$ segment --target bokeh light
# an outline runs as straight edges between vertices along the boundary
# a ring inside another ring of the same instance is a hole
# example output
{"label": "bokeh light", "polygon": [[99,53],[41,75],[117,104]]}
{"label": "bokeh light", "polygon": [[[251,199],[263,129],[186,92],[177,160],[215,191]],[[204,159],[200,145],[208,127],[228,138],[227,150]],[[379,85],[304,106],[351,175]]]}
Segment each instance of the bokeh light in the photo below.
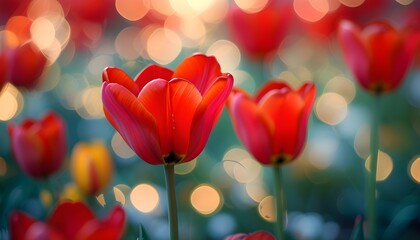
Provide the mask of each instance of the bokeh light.
{"label": "bokeh light", "polygon": [[340,0],[340,3],[346,6],[351,7],[357,7],[361,5],[366,1],[364,0]]}
{"label": "bokeh light", "polygon": [[148,0],[115,0],[115,5],[116,9],[121,16],[130,21],[136,21],[144,17],[148,12],[150,8],[150,1]]}
{"label": "bokeh light", "polygon": [[408,166],[409,166],[408,171],[409,169],[409,175],[416,183],[420,183],[420,157],[416,157],[410,162]]}
{"label": "bokeh light", "polygon": [[[378,150],[377,168],[377,172],[376,181],[383,181],[387,179],[391,173],[393,169],[393,161],[391,157],[387,154],[385,152],[379,151]],[[365,162],[365,167],[369,172],[370,170],[370,155]]]}
{"label": "bokeh light", "polygon": [[241,54],[238,47],[232,42],[231,42],[227,40],[221,40],[214,42],[208,49],[206,54],[215,56],[219,63],[223,72],[231,72],[235,70],[238,66],[241,60]]}
{"label": "bokeh light", "polygon": [[134,152],[123,139],[119,133],[117,132],[116,131],[111,140],[111,145],[114,152],[120,157],[124,159],[127,159],[132,157],[136,154]]}
{"label": "bokeh light", "polygon": [[153,211],[154,210],[155,210],[159,203],[160,199],[159,194],[155,187],[149,184],[140,184],[133,188],[133,189],[130,195],[130,200],[134,207],[139,211],[144,213],[148,213]]}
{"label": "bokeh light", "polygon": [[182,46],[182,42],[178,34],[171,30],[162,28],[156,28],[152,33],[147,40],[147,52],[151,59],[159,64],[164,65],[171,63],[179,54],[181,50]]}
{"label": "bokeh light", "polygon": [[234,0],[234,1],[238,7],[242,9],[244,12],[251,13],[256,13],[262,10],[266,6],[269,1],[270,0]]}
{"label": "bokeh light", "polygon": [[194,160],[184,163],[175,165],[175,173],[179,175],[184,175],[188,174],[194,170],[196,166],[197,162],[197,159],[192,159]]}
{"label": "bokeh light", "polygon": [[347,103],[344,97],[336,93],[325,93],[319,97],[315,105],[315,111],[318,118],[322,121],[330,125],[336,125],[343,121],[347,114]]}
{"label": "bokeh light", "polygon": [[296,14],[301,18],[306,21],[311,22],[315,22],[320,20],[321,19],[329,12],[330,8],[329,1],[327,0],[293,0],[293,6]]}
{"label": "bokeh light", "polygon": [[191,194],[191,198],[190,198],[193,208],[199,213],[205,215],[213,214],[221,206],[223,201],[221,196],[216,188],[210,185],[204,184],[203,184],[196,187]]}
{"label": "bokeh light", "polygon": [[260,216],[265,220],[269,222],[274,222],[276,221],[275,204],[275,200],[273,196],[268,196],[261,200],[258,206],[258,211]]}
{"label": "bokeh light", "polygon": [[7,83],[4,87],[4,88],[0,93],[0,121],[7,121],[19,114],[23,107],[24,103],[23,97],[19,90],[11,84]]}

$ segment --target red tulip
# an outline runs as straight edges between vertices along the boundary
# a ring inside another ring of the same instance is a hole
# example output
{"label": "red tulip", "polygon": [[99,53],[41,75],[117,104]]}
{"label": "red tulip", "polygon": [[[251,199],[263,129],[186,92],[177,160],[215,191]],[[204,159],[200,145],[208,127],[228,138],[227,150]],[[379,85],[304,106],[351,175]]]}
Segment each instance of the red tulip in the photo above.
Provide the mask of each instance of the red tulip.
{"label": "red tulip", "polygon": [[30,89],[38,86],[46,63],[46,58],[40,50],[33,43],[29,42],[21,46],[7,50],[8,59],[9,63],[9,81],[14,85],[20,87],[24,87]]}
{"label": "red tulip", "polygon": [[254,99],[242,90],[236,89],[232,93],[227,105],[232,118],[234,127],[239,138],[245,146],[261,164],[286,163],[292,161],[299,155],[303,148],[306,139],[307,125],[315,95],[315,85],[312,83],[306,83],[296,91],[291,89],[286,83],[270,81],[261,88]]}
{"label": "red tulip", "polygon": [[228,17],[229,29],[235,40],[243,50],[251,56],[256,58],[260,58],[274,51],[278,48],[286,34],[292,14],[292,10],[290,5],[283,4],[279,4],[278,1],[270,1],[261,11],[254,13],[247,13],[235,5],[231,7]]}
{"label": "red tulip", "polygon": [[54,113],[48,113],[44,118],[38,121],[31,119],[27,119],[20,125],[9,124],[8,128],[13,152],[17,162],[24,172],[35,178],[44,178],[56,172],[61,166],[66,154],[66,144],[65,123],[59,116]]}
{"label": "red tulip", "polygon": [[0,93],[1,93],[3,86],[6,84],[7,80],[7,63],[5,55],[2,53],[0,53]]}
{"label": "red tulip", "polygon": [[275,240],[275,237],[271,234],[267,232],[263,231],[258,231],[251,234],[238,233],[238,234],[231,235],[225,238],[225,240]]}
{"label": "red tulip", "polygon": [[14,16],[7,21],[6,30],[12,32],[9,34],[15,37],[6,38],[5,44],[6,46],[4,53],[8,63],[8,75],[9,80],[13,85],[30,89],[36,87],[39,83],[43,72],[46,65],[47,59],[36,45],[31,40],[31,35],[30,31],[32,20],[23,16]]}
{"label": "red tulip", "polygon": [[206,56],[202,54],[196,54],[184,60],[175,71],[156,65],[150,65],[138,74],[134,81],[119,68],[106,68],[103,73],[102,99],[106,116],[108,120],[133,150],[145,161],[151,164],[170,164],[190,161],[200,154],[204,147],[211,131],[221,113],[224,104],[232,88],[234,78],[229,74],[221,73],[220,66],[215,58]]}
{"label": "red tulip", "polygon": [[341,45],[346,63],[353,74],[362,87],[368,91],[377,94],[394,91],[402,82],[413,60],[417,43],[419,38],[419,34],[409,30],[398,31],[389,24],[385,22],[376,22],[368,25],[362,29],[350,21],[341,21],[339,28],[338,39]]}
{"label": "red tulip", "polygon": [[106,239],[113,240],[120,239],[125,227],[125,214],[123,209],[119,206],[114,207],[109,215],[103,220],[97,219],[89,208],[83,202],[62,202],[57,207],[46,222],[42,222],[32,218],[25,213],[15,211],[10,216],[10,234],[11,240],[34,240],[38,239],[53,240],[69,240],[67,239],[82,240]]}

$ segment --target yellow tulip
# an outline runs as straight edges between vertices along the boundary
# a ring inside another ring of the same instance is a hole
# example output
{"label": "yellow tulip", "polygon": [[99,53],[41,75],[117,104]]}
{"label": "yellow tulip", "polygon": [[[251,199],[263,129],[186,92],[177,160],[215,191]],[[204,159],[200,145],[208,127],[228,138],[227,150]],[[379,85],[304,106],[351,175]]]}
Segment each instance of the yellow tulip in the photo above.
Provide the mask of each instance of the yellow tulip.
{"label": "yellow tulip", "polygon": [[111,155],[103,142],[94,142],[92,143],[78,143],[73,149],[71,160],[71,173],[75,182],[82,192],[89,195],[96,195],[108,185],[112,177],[113,171],[113,163]]}

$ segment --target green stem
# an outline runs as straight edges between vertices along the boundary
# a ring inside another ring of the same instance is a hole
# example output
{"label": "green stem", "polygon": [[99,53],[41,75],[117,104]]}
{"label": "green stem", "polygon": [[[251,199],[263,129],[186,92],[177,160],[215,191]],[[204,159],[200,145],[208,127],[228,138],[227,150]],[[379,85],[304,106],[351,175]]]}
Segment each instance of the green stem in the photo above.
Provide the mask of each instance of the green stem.
{"label": "green stem", "polygon": [[370,157],[368,179],[367,205],[367,211],[368,233],[368,239],[372,240],[376,238],[376,186],[377,164],[378,155],[379,139],[379,135],[380,113],[380,96],[375,96],[372,112],[373,114],[371,122],[370,150]]}
{"label": "green stem", "polygon": [[277,221],[275,227],[277,238],[279,240],[285,240],[284,227],[285,203],[284,192],[283,190],[282,173],[280,164],[273,164],[272,169],[273,167],[274,179],[274,192],[276,201],[276,215]]}
{"label": "green stem", "polygon": [[167,192],[168,206],[169,212],[168,216],[170,228],[170,239],[173,240],[178,240],[178,227],[177,208],[176,204],[175,183],[174,164],[168,164],[164,166],[165,168],[165,175]]}

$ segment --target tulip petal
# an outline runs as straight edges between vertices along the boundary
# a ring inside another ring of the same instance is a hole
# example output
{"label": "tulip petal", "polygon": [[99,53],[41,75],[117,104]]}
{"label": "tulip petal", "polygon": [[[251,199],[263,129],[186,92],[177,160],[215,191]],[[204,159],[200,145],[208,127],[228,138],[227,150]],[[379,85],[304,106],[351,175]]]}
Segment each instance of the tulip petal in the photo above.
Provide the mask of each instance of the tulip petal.
{"label": "tulip petal", "polygon": [[420,32],[407,32],[402,34],[400,41],[400,47],[395,49],[393,61],[394,71],[392,75],[391,89],[394,89],[399,86],[406,74],[408,70],[412,63],[416,53],[416,49],[420,40]]}
{"label": "tulip petal", "polygon": [[[270,116],[274,124],[273,149],[272,156],[285,154],[289,156],[295,155],[298,139],[298,135],[297,133],[300,126],[300,119],[301,119],[304,106],[303,100],[298,93],[293,91],[289,92],[285,92],[280,90],[272,90],[259,102],[261,110]],[[291,160],[289,159],[281,159],[284,160]]]}
{"label": "tulip petal", "polygon": [[76,240],[87,240],[106,239],[115,240],[120,239],[124,229],[125,219],[125,215],[124,210],[120,207],[115,207],[105,221],[101,221],[95,220],[88,223],[84,226],[77,235]]}
{"label": "tulip petal", "polygon": [[196,54],[192,56],[185,59],[176,69],[173,75],[173,78],[182,78],[187,80],[194,84],[201,94],[205,95],[206,92],[218,77],[222,76],[219,64],[214,56],[207,56],[203,54]]}
{"label": "tulip petal", "polygon": [[338,38],[342,48],[344,57],[347,64],[357,80],[365,89],[369,89],[370,85],[369,73],[370,63],[370,57],[365,44],[361,39],[360,32],[359,28],[349,21],[342,21],[340,24],[338,34]]}
{"label": "tulip petal", "polygon": [[301,96],[303,99],[304,103],[304,107],[303,111],[302,116],[300,119],[298,133],[297,132],[298,138],[298,140],[295,152],[293,158],[297,157],[302,150],[305,142],[306,140],[307,130],[309,118],[311,113],[313,104],[315,100],[316,94],[316,89],[314,84],[312,83],[306,83],[300,87],[298,91]]}
{"label": "tulip petal", "polygon": [[199,155],[205,146],[209,137],[210,133],[217,121],[221,113],[223,108],[226,101],[229,96],[233,86],[233,76],[229,74],[225,77],[219,77],[216,81],[210,88],[204,96],[200,104],[197,108],[196,112],[192,121],[190,141],[187,157],[184,161],[188,161],[193,159]]}
{"label": "tulip petal", "polygon": [[157,139],[160,144],[160,153],[165,156],[165,155],[169,155],[172,149],[171,137],[172,129],[172,119],[170,102],[169,89],[169,84],[167,80],[161,79],[157,79],[152,81],[145,85],[138,97],[138,99],[141,104],[153,117],[156,123],[158,131]]}
{"label": "tulip petal", "polygon": [[69,239],[75,239],[78,232],[85,224],[95,218],[94,214],[92,212],[86,205],[81,202],[61,202],[57,207],[52,214],[47,223],[50,227],[51,226],[64,235]]}
{"label": "tulip petal", "polygon": [[172,70],[156,65],[149,65],[138,74],[135,78],[135,82],[141,90],[148,83],[153,80],[158,79],[163,79],[168,81],[172,78],[173,72]]}
{"label": "tulip petal", "polygon": [[260,89],[256,95],[255,96],[255,101],[258,103],[269,91],[274,90],[290,91],[291,89],[285,82],[273,81],[269,81],[262,87]]}
{"label": "tulip petal", "polygon": [[[169,82],[170,98],[170,102],[172,113],[172,134],[171,132],[172,140],[172,149],[176,154],[180,156],[186,156],[188,149],[190,143],[192,122],[197,108],[200,104],[202,100],[202,97],[200,93],[195,87],[196,86],[187,81],[180,79],[174,79]],[[204,134],[206,133],[201,132],[200,135]]]}
{"label": "tulip petal", "polygon": [[257,231],[257,232],[250,234],[243,239],[244,240],[275,240],[275,237],[271,234],[267,232],[263,231]]}
{"label": "tulip petal", "polygon": [[105,68],[102,74],[102,76],[103,82],[112,83],[118,83],[118,84],[123,86],[127,89],[130,90],[136,97],[139,93],[141,88],[139,88],[132,78],[123,71],[120,69],[112,67],[108,67],[106,68]]}
{"label": "tulip petal", "polygon": [[234,128],[238,135],[240,140],[259,162],[263,164],[271,164],[272,147],[271,136],[271,130],[273,127],[267,115],[262,111],[261,111],[253,100],[239,93],[233,97],[232,102],[229,109],[232,116]]}
{"label": "tulip petal", "polygon": [[12,212],[10,216],[9,224],[10,234],[10,239],[13,240],[18,240],[25,239],[25,236],[29,228],[35,223],[36,223],[36,220],[24,213],[18,212]]}
{"label": "tulip petal", "polygon": [[102,99],[104,107],[109,114],[106,116],[111,116],[117,130],[130,147],[145,161],[151,164],[158,164],[162,163],[161,160],[157,124],[150,112],[148,112],[141,102],[125,88],[117,84],[104,82],[102,88]]}
{"label": "tulip petal", "polygon": [[36,222],[27,231],[24,239],[29,240],[42,240],[46,239],[51,240],[66,240],[67,238],[53,228],[42,222]]}

